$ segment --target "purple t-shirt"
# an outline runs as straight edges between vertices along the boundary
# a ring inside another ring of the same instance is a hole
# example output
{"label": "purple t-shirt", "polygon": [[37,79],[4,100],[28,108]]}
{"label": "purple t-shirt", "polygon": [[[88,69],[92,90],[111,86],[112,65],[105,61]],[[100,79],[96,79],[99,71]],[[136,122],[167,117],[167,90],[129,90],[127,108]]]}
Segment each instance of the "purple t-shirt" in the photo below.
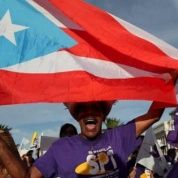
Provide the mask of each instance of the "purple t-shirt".
{"label": "purple t-shirt", "polygon": [[167,178],[177,178],[178,176],[178,162],[176,162],[173,166],[168,175]]}
{"label": "purple t-shirt", "polygon": [[40,157],[35,163],[34,166],[38,168],[45,178],[52,178],[56,177],[65,178],[107,178],[124,178],[127,176],[126,165],[128,157],[132,151],[133,152],[137,145],[136,139],[135,124],[134,122],[129,122],[128,124],[109,130],[108,130],[99,137],[96,140],[92,141],[85,139],[79,135],[60,139],[53,144],[44,156]]}

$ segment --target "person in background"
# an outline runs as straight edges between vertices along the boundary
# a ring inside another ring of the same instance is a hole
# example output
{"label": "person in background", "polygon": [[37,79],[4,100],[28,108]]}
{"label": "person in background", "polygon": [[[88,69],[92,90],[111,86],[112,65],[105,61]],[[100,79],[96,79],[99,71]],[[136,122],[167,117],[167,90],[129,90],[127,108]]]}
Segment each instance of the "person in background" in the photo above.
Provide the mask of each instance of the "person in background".
{"label": "person in background", "polygon": [[175,163],[176,153],[176,149],[175,148],[171,148],[167,151],[167,155],[165,156],[166,160],[167,161],[169,165],[174,165]]}
{"label": "person in background", "polygon": [[176,148],[170,148],[167,153],[167,157],[166,158],[170,166],[170,170],[168,174],[167,178],[177,178],[178,176],[178,160],[176,160]]}
{"label": "person in background", "polygon": [[60,138],[64,137],[68,136],[66,137],[72,137],[70,136],[77,135],[78,134],[77,130],[75,126],[69,123],[67,123],[61,126],[59,136]]}
{"label": "person in background", "polygon": [[35,161],[35,159],[33,157],[33,150],[29,150],[26,154],[24,154],[21,158],[27,166],[28,167],[30,168],[33,164]]}
{"label": "person in background", "polygon": [[174,165],[172,167],[167,177],[168,178],[177,178],[178,176],[178,161],[176,161]]}
{"label": "person in background", "polygon": [[139,150],[144,138],[144,136],[139,136],[137,140],[137,146],[133,153],[129,156],[129,161],[128,159],[127,166],[128,178],[135,178],[136,175],[138,171],[138,168],[136,166],[136,161]]}

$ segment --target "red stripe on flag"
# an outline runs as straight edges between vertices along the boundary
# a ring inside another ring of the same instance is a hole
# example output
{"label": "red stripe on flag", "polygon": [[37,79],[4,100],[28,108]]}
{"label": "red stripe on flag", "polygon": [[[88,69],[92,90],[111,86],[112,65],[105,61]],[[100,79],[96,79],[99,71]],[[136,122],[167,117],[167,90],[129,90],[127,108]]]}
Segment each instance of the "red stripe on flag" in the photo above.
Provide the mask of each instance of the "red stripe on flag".
{"label": "red stripe on flag", "polygon": [[122,80],[113,80],[103,79],[95,77],[85,72],[70,72],[51,74],[46,75],[44,74],[22,74],[5,71],[0,70],[1,79],[0,82],[0,104],[13,104],[20,103],[43,102],[59,102],[80,101],[103,100],[107,100],[126,99],[130,98],[134,99],[151,100],[176,104],[173,85],[170,82],[166,84],[163,79],[153,78],[138,78]]}
{"label": "red stripe on flag", "polygon": [[63,29],[63,30],[75,39],[78,43],[78,44],[66,50],[73,54],[77,55],[78,56],[85,56],[98,59],[110,61],[114,62],[118,64],[122,64],[134,67],[140,69],[156,73],[162,73],[172,71],[166,67],[169,67],[167,66],[162,66],[152,65],[148,63],[138,60],[136,60],[130,56],[122,54],[122,53],[116,51],[110,50],[111,49],[101,43],[90,35],[85,31],[76,30],[72,29]]}
{"label": "red stripe on flag", "polygon": [[128,31],[120,24],[109,15],[105,12],[83,1],[79,0],[72,1],[70,0],[49,0],[60,12],[62,11],[66,16],[72,20],[77,24],[83,28],[92,38],[98,41],[104,48],[98,48],[108,59],[121,64],[127,64],[131,66],[135,63],[142,61],[142,62],[150,64],[154,66],[158,66],[169,69],[178,69],[178,61],[172,58],[167,55],[161,50],[156,46],[150,42],[136,36],[132,34]]}
{"label": "red stripe on flag", "polygon": [[[102,100],[132,99],[151,100],[170,103],[176,103],[175,92],[174,87],[172,83],[165,83],[165,80],[159,78],[149,77],[144,77],[128,79],[107,79],[96,77],[88,73],[76,71],[51,74],[32,74],[11,72],[0,70],[1,79],[0,82],[0,104],[13,104],[20,103],[43,102],[68,102]],[[168,56],[157,47],[151,43],[136,36],[127,31],[124,27],[107,14],[100,10],[79,0],[71,1],[73,0],[50,0],[48,1],[34,0],[38,2],[44,2],[44,6],[46,9],[46,4],[50,2],[52,3],[55,10],[54,16],[60,19],[62,10],[63,20],[65,24],[65,15],[84,30],[63,29],[74,38],[75,38],[78,43],[77,45],[69,49],[64,49],[77,56],[88,57],[89,60],[93,58],[115,62],[117,64],[123,64],[156,73],[168,72],[172,69],[178,68],[178,62]],[[51,5],[49,10],[54,10]],[[78,59],[76,56],[76,65]],[[43,63],[44,58],[41,58],[42,62]],[[63,62],[65,66],[65,60]]]}

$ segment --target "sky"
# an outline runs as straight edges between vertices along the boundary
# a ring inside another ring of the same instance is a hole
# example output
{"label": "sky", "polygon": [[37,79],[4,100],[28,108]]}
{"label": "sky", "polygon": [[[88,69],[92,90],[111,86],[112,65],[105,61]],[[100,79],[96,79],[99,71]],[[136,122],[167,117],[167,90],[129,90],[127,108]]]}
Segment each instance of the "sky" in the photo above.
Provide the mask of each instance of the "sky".
{"label": "sky", "polygon": [[[138,0],[89,0],[87,1],[106,10],[122,19],[127,21],[151,33],[169,43],[178,49],[178,0],[150,0],[148,1]],[[40,103],[36,104],[15,105],[5,106],[0,106],[0,123],[8,125],[13,128],[11,132],[16,142],[19,143],[23,137],[30,139],[33,131],[43,132],[44,135],[57,136],[59,135],[59,130],[62,124],[68,122],[72,123],[79,129],[77,122],[72,118],[63,104],[57,104]],[[112,117],[117,118],[121,120],[121,122],[126,122],[140,115],[145,113],[148,109],[151,102],[145,101],[118,101],[113,107],[108,117]],[[170,119],[169,113],[174,108],[166,109],[166,110],[163,116],[162,121]]]}

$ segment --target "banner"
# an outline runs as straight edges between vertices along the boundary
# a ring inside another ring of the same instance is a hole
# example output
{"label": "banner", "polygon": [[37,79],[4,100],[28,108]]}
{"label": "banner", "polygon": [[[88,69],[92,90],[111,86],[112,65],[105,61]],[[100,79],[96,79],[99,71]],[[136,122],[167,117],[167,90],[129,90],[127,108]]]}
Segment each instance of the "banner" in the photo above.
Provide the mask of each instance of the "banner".
{"label": "banner", "polygon": [[1,77],[0,82],[0,104],[10,104],[40,102],[68,102],[85,101],[129,99],[158,101],[171,104],[176,104],[175,91],[169,72],[178,68],[178,50],[172,46],[148,33],[131,24],[81,0],[69,1],[71,0],[51,0],[47,1],[41,0],[32,0],[28,1],[14,0],[0,0],[0,64],[0,73]]}
{"label": "banner", "polygon": [[60,138],[55,137],[45,136],[41,136],[40,149],[41,155],[45,154],[48,149],[52,144],[54,142],[58,139]]}

